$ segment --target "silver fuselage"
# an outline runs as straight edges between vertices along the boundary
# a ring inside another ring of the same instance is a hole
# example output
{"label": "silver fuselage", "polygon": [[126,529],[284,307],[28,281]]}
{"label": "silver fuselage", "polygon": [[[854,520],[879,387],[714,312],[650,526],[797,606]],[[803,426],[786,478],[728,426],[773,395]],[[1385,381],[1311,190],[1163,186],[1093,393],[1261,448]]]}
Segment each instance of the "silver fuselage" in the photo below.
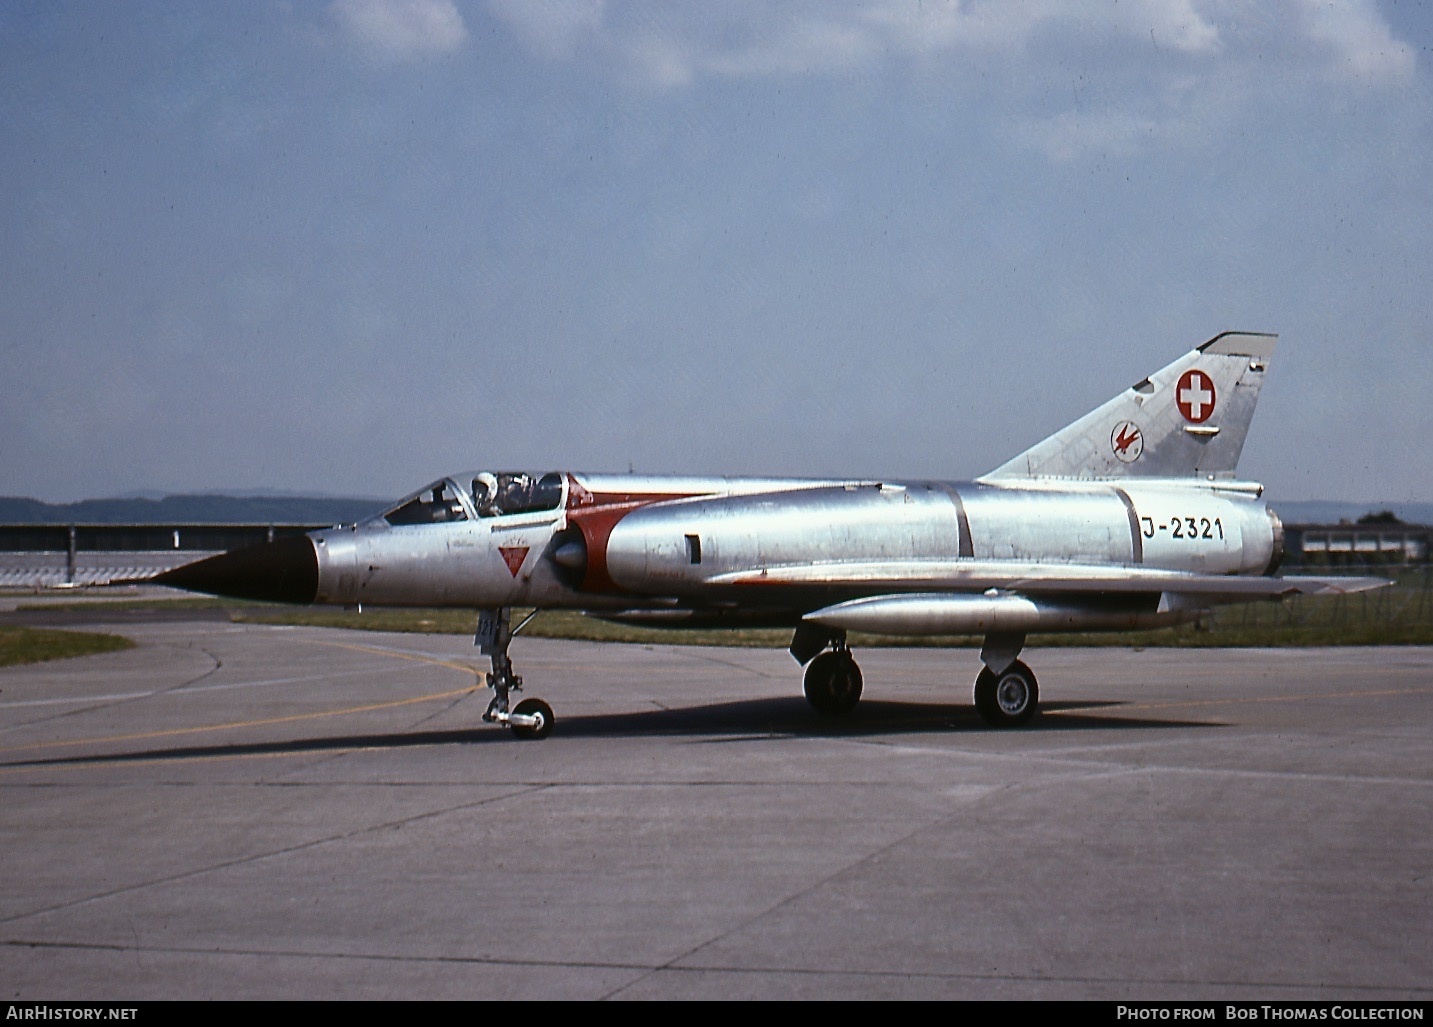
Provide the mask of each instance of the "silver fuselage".
{"label": "silver fuselage", "polygon": [[[783,479],[676,478],[562,473],[560,497],[552,510],[482,515],[460,475],[448,480],[463,506],[442,523],[393,524],[383,517],[313,533],[319,576],[317,602],[346,605],[578,608],[592,610],[756,610],[792,623],[816,606],[893,592],[981,593],[1023,577],[1068,574],[1082,583],[1074,617],[1056,618],[1063,627],[1081,627],[1079,611],[1124,610],[1092,596],[1089,581],[1139,570],[1241,576],[1269,573],[1282,554],[1281,528],[1254,485],[1161,480],[1005,482],[819,482]],[[1187,610],[1140,608],[1139,625],[1187,620]]]}

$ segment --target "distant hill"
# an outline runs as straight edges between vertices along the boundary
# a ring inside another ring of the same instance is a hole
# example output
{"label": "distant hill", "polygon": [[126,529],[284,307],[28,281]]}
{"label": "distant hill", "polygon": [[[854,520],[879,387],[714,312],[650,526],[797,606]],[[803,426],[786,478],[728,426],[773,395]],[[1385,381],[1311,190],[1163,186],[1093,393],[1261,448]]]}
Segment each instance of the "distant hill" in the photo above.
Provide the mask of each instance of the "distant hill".
{"label": "distant hill", "polygon": [[1343,522],[1356,523],[1362,516],[1390,511],[1403,523],[1421,525],[1433,525],[1433,503],[1421,502],[1373,502],[1361,503],[1313,500],[1280,502],[1272,499],[1269,504],[1285,523],[1334,524]]}
{"label": "distant hill", "polygon": [[51,504],[28,498],[0,497],[0,523],[44,524],[63,523],[112,524],[178,523],[245,523],[328,524],[349,523],[373,514],[383,507],[385,501],[359,498],[315,498],[281,495],[246,496],[199,495],[172,495],[159,498],[95,499],[66,504]]}

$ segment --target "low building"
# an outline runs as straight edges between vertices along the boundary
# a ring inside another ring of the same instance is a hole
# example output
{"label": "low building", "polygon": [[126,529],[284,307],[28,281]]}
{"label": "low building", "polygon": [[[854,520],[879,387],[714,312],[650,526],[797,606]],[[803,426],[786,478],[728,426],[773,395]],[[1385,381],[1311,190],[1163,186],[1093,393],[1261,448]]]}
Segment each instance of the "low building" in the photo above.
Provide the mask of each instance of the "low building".
{"label": "low building", "polygon": [[1391,523],[1329,524],[1290,524],[1285,526],[1286,566],[1376,566],[1425,564],[1429,560],[1431,527]]}

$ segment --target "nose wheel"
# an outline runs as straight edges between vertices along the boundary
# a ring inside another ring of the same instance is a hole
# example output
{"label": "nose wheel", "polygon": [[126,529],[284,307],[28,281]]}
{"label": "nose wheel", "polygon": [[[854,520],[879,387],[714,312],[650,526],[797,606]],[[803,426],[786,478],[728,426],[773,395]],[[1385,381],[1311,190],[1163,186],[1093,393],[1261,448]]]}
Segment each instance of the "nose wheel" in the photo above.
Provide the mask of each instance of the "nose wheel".
{"label": "nose wheel", "polygon": [[520,701],[508,716],[507,725],[516,739],[525,740],[538,740],[546,738],[551,732],[554,722],[552,708],[540,698],[529,698]]}
{"label": "nose wheel", "polygon": [[522,740],[541,740],[551,733],[555,720],[551,707],[539,698],[526,698],[509,708],[510,692],[522,690],[522,678],[514,673],[508,650],[512,637],[536,615],[536,610],[514,628],[510,627],[510,608],[480,611],[475,641],[481,654],[491,657],[492,671],[486,674],[486,685],[495,693],[482,718],[486,722],[499,724],[509,728],[514,738]]}

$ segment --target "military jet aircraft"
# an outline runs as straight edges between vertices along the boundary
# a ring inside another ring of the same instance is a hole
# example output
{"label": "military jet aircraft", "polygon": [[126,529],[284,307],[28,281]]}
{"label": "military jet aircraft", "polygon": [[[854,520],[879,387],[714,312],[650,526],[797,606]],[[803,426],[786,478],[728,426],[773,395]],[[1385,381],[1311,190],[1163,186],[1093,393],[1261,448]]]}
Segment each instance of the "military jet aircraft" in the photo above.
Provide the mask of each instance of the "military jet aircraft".
{"label": "military jet aircraft", "polygon": [[1026,723],[1038,709],[1038,680],[1019,656],[1030,633],[1151,628],[1194,620],[1216,605],[1310,593],[1353,592],[1385,585],[1381,579],[1274,576],[1283,554],[1283,525],[1262,501],[1263,487],[1234,475],[1277,336],[1229,331],[1219,335],[973,482],[666,477],[576,473],[474,472],[442,478],[366,520],[214,556],[158,575],[164,585],[225,596],[297,603],[472,608],[479,614],[475,641],[493,669],[485,677],[494,695],[484,719],[508,726],[517,738],[544,738],[555,724],[551,708],[539,698],[508,704],[522,683],[509,658],[513,607],[567,608],[622,622],[691,627],[777,626],[792,629],[791,654],[804,668],[804,695],[821,715],[846,715],[858,704],[864,681],[847,643],[849,631],[920,637],[983,636],[973,702],[983,721],[998,728]]}

